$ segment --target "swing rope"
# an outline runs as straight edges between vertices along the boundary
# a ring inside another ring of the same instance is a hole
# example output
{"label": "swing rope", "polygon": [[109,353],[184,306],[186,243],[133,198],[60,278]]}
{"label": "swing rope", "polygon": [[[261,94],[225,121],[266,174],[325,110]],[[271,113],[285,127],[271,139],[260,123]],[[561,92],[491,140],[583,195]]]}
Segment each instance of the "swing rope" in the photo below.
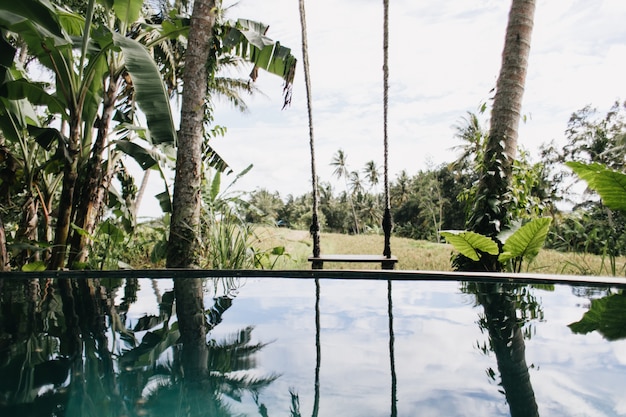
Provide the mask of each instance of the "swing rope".
{"label": "swing rope", "polygon": [[313,257],[320,257],[320,228],[318,215],[319,195],[317,180],[315,157],[314,135],[312,109],[312,100],[309,63],[308,54],[308,48],[305,11],[304,0],[299,0],[299,8],[301,24],[302,51],[307,103],[309,132],[309,138],[311,161],[312,189],[312,220],[310,228],[310,232],[313,238]]}
{"label": "swing rope", "polygon": [[[385,207],[382,222],[384,237],[384,243],[383,256],[390,260],[386,267],[383,261],[384,269],[398,260],[391,257],[390,238],[393,225],[390,208],[390,198],[388,168],[388,107],[389,73],[388,56],[389,34],[389,0],[383,0],[384,11],[383,40],[383,136],[384,158],[384,200]],[[304,0],[299,0],[303,62],[307,101],[311,163],[312,187],[312,220],[310,228],[310,232],[313,238],[313,258],[320,259],[320,228],[318,212],[319,208],[319,194],[316,169],[312,107],[312,101],[306,21]],[[314,259],[313,268],[321,267],[322,263],[317,263]]]}
{"label": "swing rope", "polygon": [[390,209],[390,199],[388,169],[388,96],[389,84],[388,80],[389,76],[388,53],[389,41],[389,0],[383,0],[384,10],[383,47],[383,124],[384,172],[384,190],[385,208],[382,223],[384,235],[384,246],[383,255],[389,258],[391,257],[390,238],[392,227],[393,227]]}

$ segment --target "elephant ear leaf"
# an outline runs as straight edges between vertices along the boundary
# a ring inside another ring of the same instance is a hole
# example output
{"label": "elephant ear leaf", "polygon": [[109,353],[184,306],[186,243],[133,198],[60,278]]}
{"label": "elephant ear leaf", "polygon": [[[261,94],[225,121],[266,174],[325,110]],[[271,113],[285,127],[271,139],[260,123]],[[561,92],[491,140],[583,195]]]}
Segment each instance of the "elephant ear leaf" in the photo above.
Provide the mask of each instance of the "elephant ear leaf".
{"label": "elephant ear leaf", "polygon": [[599,332],[606,340],[614,341],[626,338],[626,321],[623,314],[626,309],[626,295],[623,293],[614,294],[598,299],[592,300],[590,308],[583,316],[580,321],[572,323],[568,325],[572,332],[579,334],[586,334],[595,331]]}
{"label": "elephant ear leaf", "polygon": [[501,262],[505,262],[513,258],[520,258],[529,261],[535,257],[543,246],[551,223],[552,218],[542,218],[534,219],[521,227],[507,239],[503,247],[503,251],[497,259]]}
{"label": "elephant ear leaf", "polygon": [[610,169],[603,165],[599,164],[586,164],[578,162],[567,162],[566,165],[570,168],[583,180],[587,182],[589,188],[597,192],[600,196],[604,205],[612,209],[621,211],[626,213],[626,174]]}
{"label": "elephant ear leaf", "polygon": [[455,232],[457,231],[444,231],[440,233],[446,240],[450,244],[463,255],[475,261],[479,261],[480,259],[481,253],[487,253],[493,255],[497,255],[499,250],[496,242],[489,238],[478,233],[467,231]]}

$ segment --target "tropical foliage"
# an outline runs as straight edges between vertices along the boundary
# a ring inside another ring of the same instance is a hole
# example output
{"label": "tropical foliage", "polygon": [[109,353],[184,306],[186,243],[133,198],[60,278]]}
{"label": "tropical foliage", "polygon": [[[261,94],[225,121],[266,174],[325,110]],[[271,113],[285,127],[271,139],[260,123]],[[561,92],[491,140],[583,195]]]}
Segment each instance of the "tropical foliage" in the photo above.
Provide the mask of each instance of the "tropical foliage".
{"label": "tropical foliage", "polygon": [[[119,229],[126,235],[133,232],[143,187],[138,190],[127,166],[134,159],[145,172],[159,171],[164,180],[164,190],[158,197],[165,213],[171,210],[171,186],[167,182],[167,171],[173,168],[177,133],[170,110],[170,97],[178,93],[189,21],[183,6],[179,10],[163,4],[164,10],[156,11],[143,7],[143,1],[75,2],[71,11],[63,1],[58,5],[43,0],[2,3],[0,21],[2,58],[0,65],[0,150],[2,169],[1,190],[3,226],[7,228],[7,242],[11,249],[9,262],[13,268],[43,269],[94,267],[88,255],[100,246],[96,242],[109,230],[116,230],[112,239],[120,243]],[[259,67],[284,78],[285,103],[289,102],[296,60],[287,48],[266,37],[267,26],[248,20],[227,21],[221,14],[213,34],[214,43],[207,75],[207,107],[202,161],[205,168],[213,167],[220,171],[228,171],[228,165],[207,143],[212,136],[226,133],[224,128],[211,126],[214,96],[222,95],[239,108],[246,109],[241,94],[256,91],[249,81],[218,76],[219,69],[249,61],[253,65],[252,79],[257,78]],[[96,226],[106,217],[109,226]]]}

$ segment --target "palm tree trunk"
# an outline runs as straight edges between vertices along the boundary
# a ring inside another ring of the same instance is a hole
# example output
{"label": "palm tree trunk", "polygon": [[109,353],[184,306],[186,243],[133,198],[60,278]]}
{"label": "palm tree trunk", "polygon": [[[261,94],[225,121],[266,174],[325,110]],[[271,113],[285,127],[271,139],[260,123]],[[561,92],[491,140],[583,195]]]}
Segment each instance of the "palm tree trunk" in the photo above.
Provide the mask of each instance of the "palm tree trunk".
{"label": "palm tree trunk", "polygon": [[495,236],[507,225],[507,211],[503,200],[509,185],[513,162],[516,156],[519,123],[521,114],[521,108],[529,57],[535,7],[536,0],[513,0],[510,12],[502,58],[502,64],[497,83],[491,116],[491,123],[488,141],[486,147],[482,173],[479,181],[474,208],[468,225],[471,230],[489,236]]}
{"label": "palm tree trunk", "polygon": [[536,0],[513,0],[510,12],[502,60],[502,65],[497,83],[491,116],[491,122],[489,136],[491,147],[495,146],[494,142],[498,142],[504,139],[505,146],[504,150],[507,157],[506,169],[510,172],[511,165],[516,156],[519,124],[530,50]]}
{"label": "palm tree trunk", "polygon": [[183,367],[185,374],[185,379],[191,382],[199,382],[208,371],[208,347],[206,342],[207,328],[204,310],[203,299],[202,280],[199,278],[175,278],[174,286],[176,301],[176,312],[178,320],[183,351]]}
{"label": "palm tree trunk", "polygon": [[181,122],[178,142],[172,216],[167,258],[167,267],[190,267],[198,264],[198,255],[197,246],[199,231],[201,195],[200,196],[203,131],[203,124],[205,109],[205,100],[207,92],[207,63],[211,38],[216,16],[216,0],[195,0],[190,25],[187,50],[185,56],[184,86],[181,109]]}
{"label": "palm tree trunk", "polygon": [[517,321],[516,308],[513,295],[506,291],[499,291],[493,288],[493,284],[480,284],[478,296],[479,303],[483,306],[485,317],[485,322],[493,350],[496,356],[498,368],[501,376],[501,383],[512,417],[539,417],[538,408],[530,378],[528,367],[525,358],[525,344],[521,328]]}

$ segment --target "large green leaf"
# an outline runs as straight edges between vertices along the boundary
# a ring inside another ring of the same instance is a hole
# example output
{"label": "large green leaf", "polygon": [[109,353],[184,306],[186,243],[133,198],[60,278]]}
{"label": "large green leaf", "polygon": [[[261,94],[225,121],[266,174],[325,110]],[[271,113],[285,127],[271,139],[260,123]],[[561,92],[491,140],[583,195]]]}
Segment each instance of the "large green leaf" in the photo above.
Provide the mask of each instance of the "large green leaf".
{"label": "large green leaf", "polygon": [[481,252],[493,255],[497,255],[499,251],[497,243],[491,239],[487,237],[477,233],[469,231],[454,232],[450,231],[441,231],[441,236],[457,250],[463,255],[475,261],[480,261]]}
{"label": "large green leaf", "polygon": [[503,251],[499,256],[498,261],[505,262],[513,258],[522,258],[528,260],[533,259],[538,253],[543,246],[552,220],[551,218],[541,218],[532,220],[520,228],[507,239],[503,247]]}
{"label": "large green leaf", "polygon": [[[3,133],[5,138],[12,142],[17,142],[23,139],[24,132],[30,125],[38,125],[38,118],[32,103],[25,99],[13,99],[8,96],[7,84],[13,83],[16,77],[21,77],[24,75],[15,68],[12,61],[10,62],[3,61],[0,65],[0,129]],[[8,67],[3,66],[4,62],[8,64]]]}
{"label": "large green leaf", "polygon": [[58,114],[67,117],[65,104],[58,99],[58,97],[49,94],[41,83],[34,83],[24,79],[20,79],[4,83],[0,89],[0,95],[11,100],[18,100],[26,98],[32,103],[36,105],[42,105],[47,106],[51,113]]}
{"label": "large green leaf", "polygon": [[132,157],[139,164],[143,170],[149,169],[153,167],[158,164],[159,156],[155,151],[142,147],[132,142],[125,140],[121,140],[116,142],[116,149],[117,149]]}
{"label": "large green leaf", "polygon": [[143,3],[143,0],[114,0],[113,5],[114,11],[117,18],[121,21],[127,25],[129,25],[137,21],[140,15]]}
{"label": "large green leaf", "polygon": [[158,201],[161,208],[164,213],[171,213],[172,211],[172,205],[171,196],[169,192],[165,191],[156,195],[155,196],[155,197]]}
{"label": "large green leaf", "polygon": [[232,52],[254,64],[254,69],[250,75],[255,81],[258,67],[272,74],[280,76],[285,82],[285,105],[289,104],[291,87],[294,77],[297,60],[291,53],[291,49],[283,46],[277,40],[276,42],[265,36],[268,26],[261,23],[240,18],[235,24],[229,23],[225,25],[225,35],[223,39],[223,46],[226,51]]}
{"label": "large green leaf", "polygon": [[59,42],[64,43],[68,42],[59,24],[58,17],[54,6],[47,0],[21,0],[17,1],[5,0],[0,3],[0,26],[6,27],[14,32],[22,34],[22,32],[15,29],[29,29],[34,30],[42,37],[56,38]]}
{"label": "large green leaf", "polygon": [[600,299],[592,300],[590,309],[585,313],[580,321],[567,325],[575,333],[582,334],[586,334],[597,330],[606,340],[616,340],[626,338],[626,294],[622,292],[618,294],[614,294]]}
{"label": "large green leaf", "polygon": [[131,76],[136,95],[137,102],[144,114],[152,137],[155,144],[164,143],[176,144],[176,133],[167,92],[157,66],[147,49],[135,40],[127,38],[117,33],[113,33],[113,41],[115,45],[121,48],[126,67]]}
{"label": "large green leaf", "polygon": [[55,8],[46,0],[26,0],[12,1],[0,1],[0,27],[18,34],[26,42],[30,53],[36,55],[43,65],[53,69],[49,57],[60,49],[66,49],[71,47],[71,41],[65,33],[59,23]]}
{"label": "large green leaf", "polygon": [[16,48],[7,41],[4,29],[0,33],[0,83],[4,80],[7,69],[12,66],[14,57],[16,53]]}
{"label": "large green leaf", "polygon": [[566,165],[572,169],[581,179],[587,182],[588,186],[599,194],[604,205],[612,209],[626,212],[626,174],[610,169],[603,165],[595,163],[593,164],[586,164],[578,162],[567,162]]}

